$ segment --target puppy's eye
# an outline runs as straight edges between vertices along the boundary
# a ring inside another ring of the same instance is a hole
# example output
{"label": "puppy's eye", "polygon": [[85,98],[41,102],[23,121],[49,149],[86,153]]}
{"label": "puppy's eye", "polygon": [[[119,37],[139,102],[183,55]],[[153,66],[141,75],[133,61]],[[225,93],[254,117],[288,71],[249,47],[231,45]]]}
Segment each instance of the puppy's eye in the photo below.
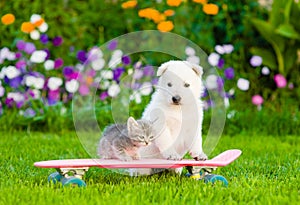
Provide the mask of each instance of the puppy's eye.
{"label": "puppy's eye", "polygon": [[184,83],[184,87],[189,87],[191,85],[188,83]]}
{"label": "puppy's eye", "polygon": [[172,83],[169,82],[167,85],[169,86],[167,87],[172,87]]}

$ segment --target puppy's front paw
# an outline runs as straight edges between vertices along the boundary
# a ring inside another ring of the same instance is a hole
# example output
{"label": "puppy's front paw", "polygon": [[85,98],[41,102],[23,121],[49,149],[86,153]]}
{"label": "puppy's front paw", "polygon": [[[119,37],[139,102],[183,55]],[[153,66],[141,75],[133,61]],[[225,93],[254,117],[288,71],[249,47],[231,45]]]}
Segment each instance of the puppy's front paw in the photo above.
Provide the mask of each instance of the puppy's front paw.
{"label": "puppy's front paw", "polygon": [[207,155],[203,152],[202,153],[195,157],[193,158],[197,161],[204,161],[208,159]]}
{"label": "puppy's front paw", "polygon": [[180,160],[183,158],[176,153],[166,153],[165,155],[164,153],[164,158],[170,160],[176,160],[174,161],[179,160]]}

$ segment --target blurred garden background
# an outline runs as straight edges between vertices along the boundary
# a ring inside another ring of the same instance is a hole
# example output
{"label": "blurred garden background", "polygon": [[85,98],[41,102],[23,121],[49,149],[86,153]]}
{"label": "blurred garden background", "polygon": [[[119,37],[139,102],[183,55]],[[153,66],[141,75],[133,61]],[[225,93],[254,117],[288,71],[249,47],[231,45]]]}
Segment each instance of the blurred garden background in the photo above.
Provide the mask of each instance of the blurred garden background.
{"label": "blurred garden background", "polygon": [[[298,0],[279,1],[265,0],[245,0],[241,1],[229,0],[215,1],[199,0],[113,1],[98,1],[94,0],[80,1],[71,0],[19,1],[5,1],[0,1],[1,18],[0,33],[0,126],[2,130],[25,130],[23,129],[58,131],[62,129],[74,129],[71,108],[73,94],[89,95],[90,87],[97,86],[96,112],[107,123],[112,122],[110,111],[110,101],[120,93],[119,82],[123,75],[133,74],[136,81],[131,89],[136,90],[156,83],[155,68],[172,57],[159,54],[142,53],[126,56],[118,47],[118,42],[111,39],[130,32],[145,30],[157,30],[161,32],[173,32],[192,41],[203,49],[208,54],[208,62],[217,69],[219,76],[211,76],[205,81],[206,89],[219,90],[226,106],[227,117],[225,133],[233,135],[245,132],[280,135],[300,133],[300,116],[299,112],[300,82],[299,64],[300,58],[300,26],[298,22],[300,15],[300,4]],[[130,109],[134,116],[139,117],[148,101],[153,89],[147,89],[133,97]],[[186,46],[185,51],[188,60],[199,64],[199,59],[192,48]],[[209,119],[210,108],[215,104],[203,95],[206,109],[205,118]],[[117,58],[123,59],[116,65],[111,65],[111,61]],[[98,47],[109,41],[104,51]],[[84,65],[93,57],[88,70]],[[101,73],[102,80],[96,79],[96,73]]]}

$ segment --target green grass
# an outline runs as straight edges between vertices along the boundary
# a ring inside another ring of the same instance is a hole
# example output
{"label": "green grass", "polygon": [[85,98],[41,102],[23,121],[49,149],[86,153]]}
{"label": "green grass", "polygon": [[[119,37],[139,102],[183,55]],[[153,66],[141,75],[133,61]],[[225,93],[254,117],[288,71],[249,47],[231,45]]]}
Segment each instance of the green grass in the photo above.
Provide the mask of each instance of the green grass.
{"label": "green grass", "polygon": [[223,136],[211,157],[227,149],[238,148],[243,151],[242,156],[232,164],[215,172],[228,178],[229,184],[228,189],[218,184],[212,185],[180,176],[175,176],[171,174],[164,174],[133,178],[115,173],[108,170],[94,168],[89,170],[85,179],[87,184],[87,188],[64,188],[59,185],[55,185],[47,183],[47,176],[55,170],[35,168],[32,164],[37,161],[52,159],[81,158],[88,156],[74,133],[66,132],[61,135],[46,133],[29,133],[24,132],[8,133],[2,132],[0,140],[0,204],[193,204],[299,204],[300,198],[300,170],[299,137],[294,136],[276,137],[242,135],[233,137]]}

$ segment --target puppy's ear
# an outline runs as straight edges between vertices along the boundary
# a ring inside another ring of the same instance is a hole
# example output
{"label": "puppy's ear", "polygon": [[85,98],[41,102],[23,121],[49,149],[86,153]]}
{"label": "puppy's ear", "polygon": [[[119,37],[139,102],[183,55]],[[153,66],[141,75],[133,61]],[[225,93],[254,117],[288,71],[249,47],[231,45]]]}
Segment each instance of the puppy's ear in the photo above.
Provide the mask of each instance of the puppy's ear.
{"label": "puppy's ear", "polygon": [[186,61],[187,64],[189,64],[193,71],[200,77],[203,75],[203,68],[199,65],[192,63]]}
{"label": "puppy's ear", "polygon": [[169,64],[167,61],[166,63],[164,63],[158,68],[157,75],[158,77],[162,75],[167,69]]}

